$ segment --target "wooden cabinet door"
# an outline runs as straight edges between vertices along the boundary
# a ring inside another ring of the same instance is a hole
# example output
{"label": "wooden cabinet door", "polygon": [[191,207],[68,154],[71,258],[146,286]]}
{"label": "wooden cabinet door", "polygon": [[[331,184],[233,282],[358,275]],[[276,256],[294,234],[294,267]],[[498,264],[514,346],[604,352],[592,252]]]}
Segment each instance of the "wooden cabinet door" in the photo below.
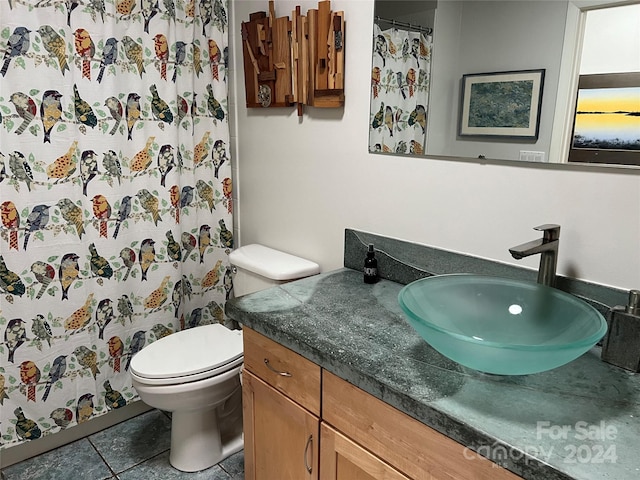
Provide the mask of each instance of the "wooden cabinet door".
{"label": "wooden cabinet door", "polygon": [[322,422],[321,427],[321,437],[320,480],[410,480],[410,479],[383,461]]}
{"label": "wooden cabinet door", "polygon": [[243,373],[243,396],[245,476],[245,480],[317,480],[319,460],[319,419],[245,369]]}

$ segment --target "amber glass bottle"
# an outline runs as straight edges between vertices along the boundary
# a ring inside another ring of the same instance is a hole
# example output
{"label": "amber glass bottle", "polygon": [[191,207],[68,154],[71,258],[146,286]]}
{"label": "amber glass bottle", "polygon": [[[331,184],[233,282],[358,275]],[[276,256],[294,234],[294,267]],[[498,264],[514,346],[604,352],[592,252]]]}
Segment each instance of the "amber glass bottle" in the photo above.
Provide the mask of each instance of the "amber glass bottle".
{"label": "amber glass bottle", "polygon": [[370,284],[376,283],[378,280],[378,267],[373,244],[368,244],[368,251],[366,257],[364,261],[364,282]]}

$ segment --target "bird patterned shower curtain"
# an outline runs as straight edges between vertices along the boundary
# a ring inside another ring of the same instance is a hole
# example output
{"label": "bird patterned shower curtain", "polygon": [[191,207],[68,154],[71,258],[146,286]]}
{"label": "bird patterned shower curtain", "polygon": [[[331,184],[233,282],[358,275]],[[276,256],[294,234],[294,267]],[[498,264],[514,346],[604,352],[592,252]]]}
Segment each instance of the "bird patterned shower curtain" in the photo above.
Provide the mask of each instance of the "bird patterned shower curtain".
{"label": "bird patterned shower curtain", "polygon": [[426,141],[432,46],[432,37],[418,32],[400,30],[396,28],[382,31],[378,25],[374,25],[370,120],[369,151],[403,154],[424,154]]}
{"label": "bird patterned shower curtain", "polygon": [[1,0],[0,7],[0,429],[2,449],[52,434],[126,405],[138,398],[128,374],[131,357],[147,345],[176,331],[225,320],[223,309],[232,287],[227,254],[233,246],[231,180],[227,110],[227,65],[228,21],[226,0]]}

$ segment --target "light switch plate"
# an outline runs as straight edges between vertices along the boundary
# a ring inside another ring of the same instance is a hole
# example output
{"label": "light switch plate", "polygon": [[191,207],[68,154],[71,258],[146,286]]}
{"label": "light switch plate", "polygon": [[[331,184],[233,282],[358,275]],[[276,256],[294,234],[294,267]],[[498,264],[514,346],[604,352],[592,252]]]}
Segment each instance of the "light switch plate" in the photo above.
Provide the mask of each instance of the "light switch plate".
{"label": "light switch plate", "polygon": [[535,151],[519,151],[519,161],[538,162],[540,163],[545,162],[545,152]]}

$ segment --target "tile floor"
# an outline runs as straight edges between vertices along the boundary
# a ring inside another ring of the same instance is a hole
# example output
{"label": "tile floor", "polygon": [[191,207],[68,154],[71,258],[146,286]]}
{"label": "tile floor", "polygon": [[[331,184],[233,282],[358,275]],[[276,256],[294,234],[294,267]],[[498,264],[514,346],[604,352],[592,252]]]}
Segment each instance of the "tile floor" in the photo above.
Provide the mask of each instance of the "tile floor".
{"label": "tile floor", "polygon": [[243,452],[239,452],[215,466],[203,471],[192,473],[180,472],[169,465],[170,431],[171,420],[168,415],[158,410],[152,410],[87,437],[4,469],[5,480],[147,480],[152,478],[163,480],[244,480],[244,459]]}

